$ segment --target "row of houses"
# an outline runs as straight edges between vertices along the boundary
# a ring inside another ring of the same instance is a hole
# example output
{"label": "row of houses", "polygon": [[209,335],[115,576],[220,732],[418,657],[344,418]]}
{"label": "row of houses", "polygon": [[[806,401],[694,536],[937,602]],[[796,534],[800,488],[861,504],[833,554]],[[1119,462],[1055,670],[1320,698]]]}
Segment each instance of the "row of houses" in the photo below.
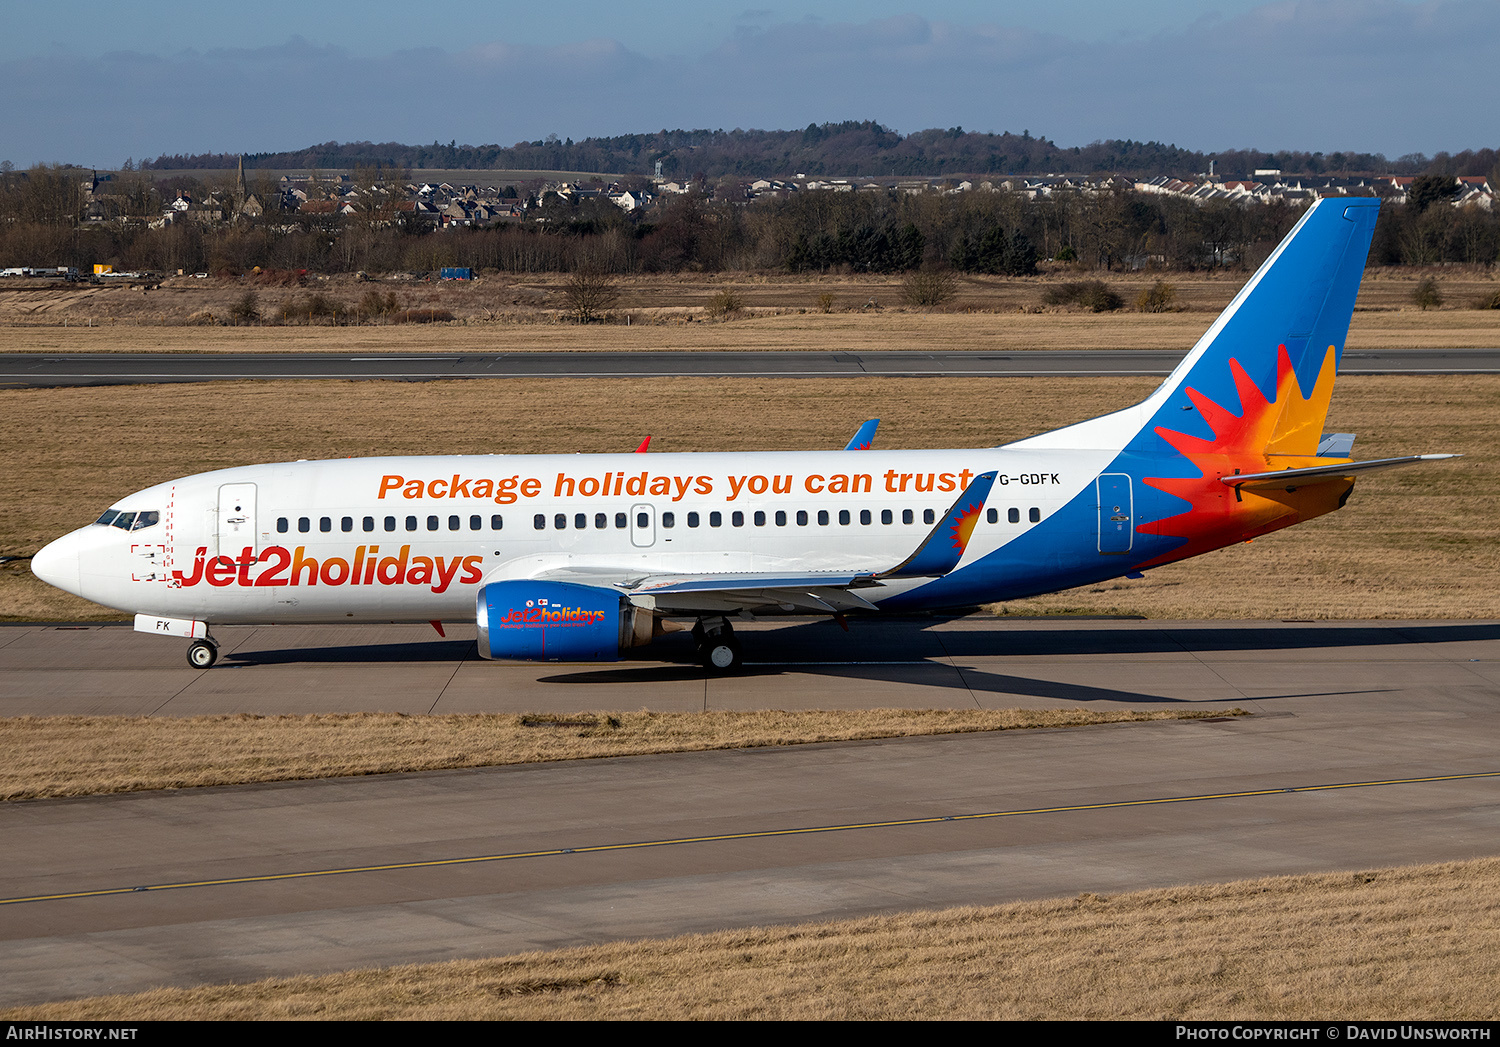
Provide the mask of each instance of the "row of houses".
{"label": "row of houses", "polygon": [[[554,181],[536,184],[518,192],[516,187],[443,182],[361,183],[346,174],[320,178],[283,176],[273,188],[262,184],[260,193],[250,191],[241,168],[234,189],[210,192],[199,198],[181,189],[150,224],[158,228],[183,219],[211,225],[242,217],[256,220],[270,214],[363,218],[375,223],[414,222],[433,229],[487,227],[543,217],[530,213],[553,195],[565,200],[603,199],[632,214],[671,196],[695,192],[695,183],[656,179],[646,189],[642,184]],[[712,189],[717,199],[743,203],[762,198],[814,192],[864,192],[955,195],[971,192],[1010,192],[1035,200],[1062,195],[1097,195],[1125,190],[1180,197],[1197,203],[1218,202],[1305,205],[1325,196],[1376,196],[1404,202],[1413,177],[1315,178],[1282,176],[1280,171],[1258,171],[1254,179],[1234,180],[1205,177],[1187,180],[1164,176],[1146,180],[1130,180],[1115,176],[1017,176],[982,180],[930,178],[827,178],[759,179],[720,183]],[[1495,191],[1485,176],[1457,176],[1452,205],[1494,208]],[[107,190],[97,175],[86,187],[86,220],[105,221],[112,214]]]}
{"label": "row of houses", "polygon": [[[1245,204],[1278,202],[1302,206],[1321,198],[1347,196],[1379,197],[1402,203],[1406,202],[1407,193],[1415,177],[1325,178],[1281,178],[1279,172],[1265,172],[1266,180],[1225,180],[1207,179],[1188,181],[1164,176],[1132,183],[1138,192],[1178,196],[1200,203],[1211,201],[1225,201]],[[1455,193],[1450,202],[1454,207],[1477,206],[1490,210],[1495,204],[1494,190],[1485,176],[1454,176]]]}

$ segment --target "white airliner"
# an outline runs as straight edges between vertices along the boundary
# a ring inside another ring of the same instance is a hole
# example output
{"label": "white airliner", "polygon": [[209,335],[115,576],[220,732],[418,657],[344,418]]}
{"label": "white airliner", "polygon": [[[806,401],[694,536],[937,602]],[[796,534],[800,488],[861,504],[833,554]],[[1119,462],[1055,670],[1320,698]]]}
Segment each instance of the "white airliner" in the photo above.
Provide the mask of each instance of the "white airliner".
{"label": "white airliner", "polygon": [[961,607],[1046,593],[1141,571],[1259,536],[1342,507],[1358,473],[1450,455],[1350,462],[1351,435],[1321,433],[1378,210],[1377,199],[1324,200],[1313,206],[1163,384],[1142,404],[1002,447],[928,451],[871,451],[872,421],[840,452],[397,457],[284,463],[227,469],[162,483],[119,500],[94,522],[47,545],[32,559],[35,574],[58,588],[136,615],[137,630],[190,638],[189,664],[207,669],[218,657],[210,625],[241,623],[388,622],[477,620],[479,653],[488,658],[607,661],[669,629],[692,627],[705,666],[723,672],[741,662],[731,619],[766,614],[831,615]]}

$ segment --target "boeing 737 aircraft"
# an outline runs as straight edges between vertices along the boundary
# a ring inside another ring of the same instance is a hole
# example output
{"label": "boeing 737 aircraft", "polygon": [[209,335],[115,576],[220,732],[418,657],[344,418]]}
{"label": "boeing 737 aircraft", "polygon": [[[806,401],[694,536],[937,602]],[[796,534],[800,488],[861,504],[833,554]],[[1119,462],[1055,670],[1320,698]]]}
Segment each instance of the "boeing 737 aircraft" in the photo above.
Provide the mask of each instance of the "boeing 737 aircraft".
{"label": "boeing 737 aircraft", "polygon": [[875,426],[867,422],[845,450],[824,452],[400,457],[301,462],[232,468],[162,483],[117,501],[94,522],[47,545],[32,559],[35,574],[58,588],[136,615],[137,630],[190,638],[189,664],[207,669],[218,657],[210,626],[237,623],[391,622],[476,620],[484,658],[607,661],[667,630],[691,628],[710,671],[732,670],[742,659],[730,622],[754,614],[832,615],[951,608],[1042,594],[1139,572],[1253,538],[1341,508],[1360,472],[1446,457],[1432,454],[1352,463],[1352,435],[1321,432],[1378,211],[1375,199],[1325,199],[1313,205],[1158,390],[1137,406],[1000,447],[928,451],[869,450]]}

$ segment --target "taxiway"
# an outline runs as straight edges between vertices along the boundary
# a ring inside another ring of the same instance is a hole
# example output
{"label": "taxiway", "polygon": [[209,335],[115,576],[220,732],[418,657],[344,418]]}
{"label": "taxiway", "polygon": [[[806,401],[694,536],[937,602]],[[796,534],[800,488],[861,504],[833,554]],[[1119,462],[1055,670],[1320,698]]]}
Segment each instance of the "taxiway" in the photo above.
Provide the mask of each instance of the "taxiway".
{"label": "taxiway", "polygon": [[208,673],[188,669],[179,643],[113,626],[0,626],[0,714],[95,713],[172,715],[377,709],[432,712],[527,710],[1110,705],[1246,708],[1248,717],[730,751],[0,804],[0,1002],[12,1004],[98,993],[511,952],[614,938],[1255,876],[1467,858],[1494,853],[1500,840],[1500,622],[1236,623],[973,618],[857,622],[848,635],[826,622],[762,622],[740,627],[750,663],[742,676],[708,680],[671,644],[633,661],[591,666],[478,662],[469,630],[441,641],[426,627],[224,628],[224,660]]}
{"label": "taxiway", "polygon": [[[244,380],[320,379],[416,381],[524,377],[852,377],[856,376],[929,377],[1138,376],[1170,374],[1186,350],[1042,350],[1002,352],[967,351],[799,352],[545,352],[482,354],[254,353],[0,353],[0,388],[90,386]],[[1374,349],[1343,353],[1341,374],[1500,374],[1500,349]]]}

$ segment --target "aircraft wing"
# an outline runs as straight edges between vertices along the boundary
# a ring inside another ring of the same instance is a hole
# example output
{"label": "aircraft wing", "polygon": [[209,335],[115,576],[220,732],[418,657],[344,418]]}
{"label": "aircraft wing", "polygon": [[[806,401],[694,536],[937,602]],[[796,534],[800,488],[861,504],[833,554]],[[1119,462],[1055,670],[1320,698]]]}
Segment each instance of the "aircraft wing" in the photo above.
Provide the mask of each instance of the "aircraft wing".
{"label": "aircraft wing", "polygon": [[528,577],[544,580],[612,588],[634,601],[668,613],[690,614],[699,612],[767,609],[785,612],[836,613],[852,610],[876,610],[876,606],[856,591],[881,587],[884,578],[937,578],[958,567],[997,473],[990,471],[976,477],[910,555],[887,570],[730,572],[697,574],[652,571],[603,565],[569,565],[548,569]]}
{"label": "aircraft wing", "polygon": [[745,609],[811,613],[840,613],[853,610],[877,610],[876,606],[854,590],[880,586],[873,574],[841,574],[822,572],[789,574],[732,574],[691,577],[656,576],[627,593],[635,601],[644,602],[647,597],[657,610],[680,613]]}
{"label": "aircraft wing", "polygon": [[644,574],[637,570],[600,565],[560,567],[533,575],[535,579],[612,588],[639,604],[670,613],[690,613],[764,609],[784,612],[835,613],[851,610],[875,610],[876,606],[854,591],[881,586],[875,572],[730,572],[710,574],[659,572]]}
{"label": "aircraft wing", "polygon": [[1455,454],[1427,454],[1353,462],[1348,462],[1249,474],[1236,474],[1219,477],[1221,482],[1231,487],[1268,488],[1315,482],[1322,479],[1351,476],[1361,472],[1374,471],[1462,456]]}

